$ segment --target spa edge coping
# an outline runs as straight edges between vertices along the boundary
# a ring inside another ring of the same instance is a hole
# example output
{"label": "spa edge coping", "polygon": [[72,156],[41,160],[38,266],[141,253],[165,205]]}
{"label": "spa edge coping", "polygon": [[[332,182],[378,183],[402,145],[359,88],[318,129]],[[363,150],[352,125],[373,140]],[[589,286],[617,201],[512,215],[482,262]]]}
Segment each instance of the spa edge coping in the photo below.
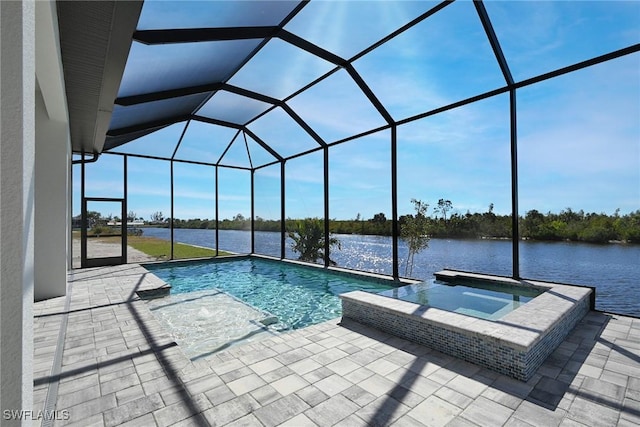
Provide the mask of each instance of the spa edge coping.
{"label": "spa edge coping", "polygon": [[486,320],[376,294],[360,291],[353,291],[339,295],[341,299],[354,302],[407,317],[416,316],[440,327],[469,336],[481,336],[485,339],[489,338],[520,351],[528,351],[552,330],[552,326],[571,313],[571,308],[588,297],[593,302],[594,289],[590,287],[577,286],[530,280],[517,280],[504,277],[449,270],[444,270],[434,274],[440,280],[469,280],[490,281],[494,283],[545,289],[544,293],[497,320]]}

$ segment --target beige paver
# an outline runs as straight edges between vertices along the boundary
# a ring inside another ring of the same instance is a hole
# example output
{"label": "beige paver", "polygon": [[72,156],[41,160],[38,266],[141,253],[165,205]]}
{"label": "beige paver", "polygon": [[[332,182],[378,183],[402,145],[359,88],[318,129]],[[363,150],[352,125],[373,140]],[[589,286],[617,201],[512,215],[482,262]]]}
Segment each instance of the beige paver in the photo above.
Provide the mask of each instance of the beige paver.
{"label": "beige paver", "polygon": [[282,395],[285,396],[303,388],[304,388],[310,384],[302,378],[296,374],[292,374],[276,381],[271,384],[274,389]]}
{"label": "beige paver", "polygon": [[[196,361],[190,361],[134,292],[138,289],[151,289],[163,283],[136,264],[74,271],[70,275],[69,296],[34,303],[34,408],[43,408],[51,386],[58,385],[55,410],[68,409],[71,419],[56,421],[55,425],[172,425],[185,426],[224,425],[361,426],[378,424],[400,426],[440,425],[461,426],[478,425],[515,426],[540,425],[541,420],[550,425],[637,425],[640,421],[640,320],[591,311],[542,366],[533,379],[525,383],[358,324],[338,319],[249,344],[236,346]],[[62,366],[55,367],[54,355],[60,351]],[[65,315],[67,328],[60,331]],[[61,331],[65,341],[57,343]],[[53,370],[59,370],[59,376],[52,376]],[[69,312],[64,309],[68,299]]]}
{"label": "beige paver", "polygon": [[253,364],[248,367],[253,370],[256,374],[261,375],[279,368],[285,366],[274,358],[269,358]]}
{"label": "beige paver", "polygon": [[235,394],[239,396],[243,394],[247,393],[260,387],[267,383],[257,375],[252,373],[230,382],[226,384]]}
{"label": "beige paver", "polygon": [[254,414],[265,426],[270,427],[279,425],[298,415],[310,407],[308,404],[295,394],[291,394],[260,408],[255,410]]}
{"label": "beige paver", "polygon": [[333,396],[349,388],[353,384],[346,380],[342,377],[336,374],[334,374],[322,379],[314,384],[316,387],[329,396]]}
{"label": "beige paver", "polygon": [[392,423],[410,410],[410,408],[399,401],[390,396],[382,396],[360,409],[355,413],[370,426],[386,426]]}
{"label": "beige paver", "polygon": [[267,384],[254,390],[250,393],[253,398],[262,406],[266,405],[279,399],[284,396],[279,391],[270,384]]}
{"label": "beige paver", "polygon": [[313,407],[320,403],[329,398],[330,397],[315,386],[311,385],[297,391],[296,394],[306,402],[309,406]]}
{"label": "beige paver", "polygon": [[334,425],[359,409],[360,407],[342,395],[338,394],[323,402],[311,409],[305,412],[306,416],[318,425]]}
{"label": "beige paver", "polygon": [[456,417],[463,410],[435,396],[430,396],[420,404],[406,414],[413,418],[430,426],[444,426]]}
{"label": "beige paver", "polygon": [[281,427],[315,427],[318,425],[312,421],[307,417],[303,413],[296,416],[281,424]]}

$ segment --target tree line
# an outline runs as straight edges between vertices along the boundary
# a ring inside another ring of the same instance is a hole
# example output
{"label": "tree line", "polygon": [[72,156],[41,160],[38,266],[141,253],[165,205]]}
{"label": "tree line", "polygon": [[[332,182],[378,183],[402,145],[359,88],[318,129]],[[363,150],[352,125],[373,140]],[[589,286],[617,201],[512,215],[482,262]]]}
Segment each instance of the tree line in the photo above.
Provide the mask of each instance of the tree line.
{"label": "tree line", "polygon": [[[612,215],[601,213],[588,213],[567,208],[558,213],[542,213],[534,209],[519,217],[520,238],[527,240],[550,241],[570,241],[594,243],[606,243],[612,241],[632,243],[640,243],[640,209],[622,216],[618,210]],[[431,238],[504,239],[512,237],[511,215],[501,215],[493,213],[493,203],[484,213],[452,213],[453,205],[450,201],[441,199],[429,215],[424,218],[424,228]],[[362,219],[358,213],[355,219],[345,220],[330,219],[329,228],[331,233],[342,234],[383,235],[389,237],[392,233],[392,221],[383,213],[379,213],[368,219]],[[240,213],[231,219],[219,220],[218,227],[223,230],[251,230],[251,221]],[[216,225],[215,220],[201,219],[197,218],[188,220],[174,219],[174,228],[214,229]],[[255,228],[258,231],[280,232],[280,221],[255,217]],[[415,219],[413,214],[399,216],[398,220],[400,231],[410,220]],[[290,230],[296,227],[298,219],[287,219],[285,229]],[[168,227],[168,221],[155,224]]]}

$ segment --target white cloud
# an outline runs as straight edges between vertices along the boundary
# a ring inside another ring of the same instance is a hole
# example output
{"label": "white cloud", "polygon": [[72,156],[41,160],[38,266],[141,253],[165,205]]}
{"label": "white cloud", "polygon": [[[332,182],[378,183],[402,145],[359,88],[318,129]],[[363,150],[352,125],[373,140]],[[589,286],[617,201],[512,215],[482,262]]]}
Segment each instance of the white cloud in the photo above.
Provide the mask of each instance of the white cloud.
{"label": "white cloud", "polygon": [[640,181],[640,84],[637,74],[640,63],[640,55],[632,56],[568,75],[551,82],[526,90],[519,110],[519,156],[523,173],[545,174],[550,173],[570,179],[579,177],[585,185],[601,180],[614,182],[620,176],[630,177],[630,186]]}
{"label": "white cloud", "polygon": [[385,125],[386,123],[375,108],[351,78],[346,71],[341,70],[289,101],[289,105],[327,142],[331,142]]}

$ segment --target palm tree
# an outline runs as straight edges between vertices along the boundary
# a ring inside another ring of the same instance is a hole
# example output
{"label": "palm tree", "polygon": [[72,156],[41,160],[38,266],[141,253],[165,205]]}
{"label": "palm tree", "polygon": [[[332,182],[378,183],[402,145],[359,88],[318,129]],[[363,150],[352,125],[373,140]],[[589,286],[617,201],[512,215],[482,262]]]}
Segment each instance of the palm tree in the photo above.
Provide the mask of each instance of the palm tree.
{"label": "palm tree", "polygon": [[[288,237],[293,240],[292,247],[293,251],[299,254],[298,260],[309,262],[315,262],[319,259],[325,259],[324,251],[325,245],[324,226],[323,221],[317,218],[306,218],[304,219],[295,221],[291,230],[288,231]],[[330,237],[329,242],[330,247],[337,246],[339,250],[341,248],[340,241],[334,237]],[[336,265],[335,261],[329,259],[330,265]]]}

